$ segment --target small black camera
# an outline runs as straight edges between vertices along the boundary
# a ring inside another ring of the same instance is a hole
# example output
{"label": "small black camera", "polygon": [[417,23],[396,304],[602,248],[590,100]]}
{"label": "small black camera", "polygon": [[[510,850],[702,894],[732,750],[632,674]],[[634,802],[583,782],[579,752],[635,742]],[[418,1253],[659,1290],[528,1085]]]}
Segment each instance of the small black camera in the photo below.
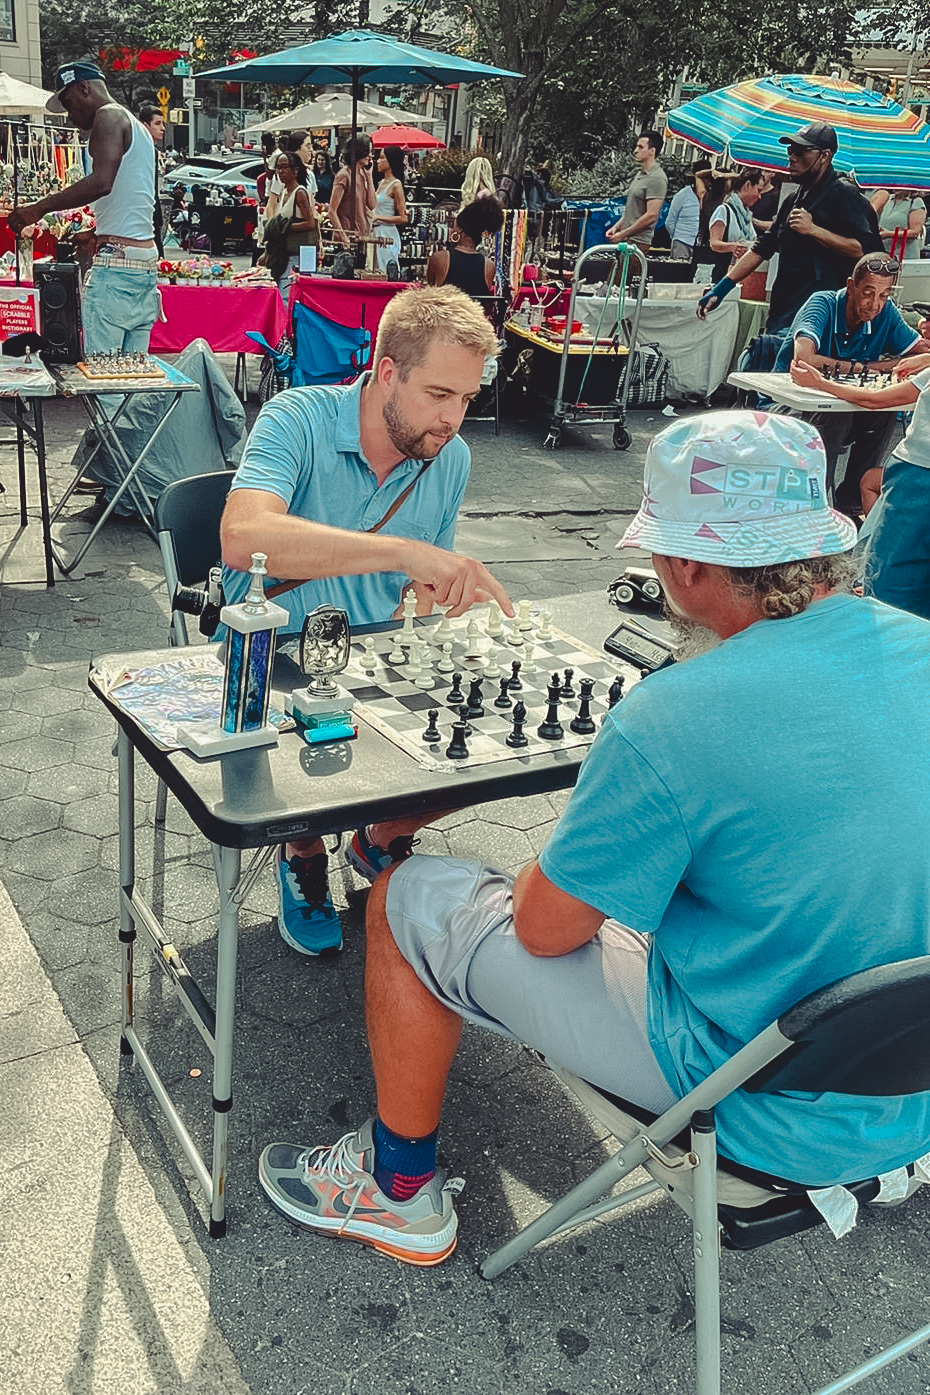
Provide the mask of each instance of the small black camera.
{"label": "small black camera", "polygon": [[199,617],[199,629],[201,634],[208,638],[214,635],[220,622],[221,609],[225,604],[221,568],[215,566],[209,572],[206,586],[202,589],[187,587],[178,587],[172,601],[172,609],[190,615]]}

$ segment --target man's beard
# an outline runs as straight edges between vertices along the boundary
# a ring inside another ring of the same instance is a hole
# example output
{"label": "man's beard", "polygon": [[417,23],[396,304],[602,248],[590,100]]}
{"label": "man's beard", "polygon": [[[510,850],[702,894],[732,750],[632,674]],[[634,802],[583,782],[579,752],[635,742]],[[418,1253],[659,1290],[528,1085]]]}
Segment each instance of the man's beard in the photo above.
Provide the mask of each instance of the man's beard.
{"label": "man's beard", "polygon": [[397,401],[396,391],[386,401],[383,408],[383,417],[390,440],[396,449],[401,452],[405,459],[424,459],[434,457],[439,452],[431,445],[427,448],[429,433],[415,434],[415,429],[403,413]]}
{"label": "man's beard", "polygon": [[671,627],[675,644],[675,660],[680,663],[696,657],[713,649],[721,642],[719,636],[712,630],[676,613],[669,608],[667,599],[664,603],[664,615]]}

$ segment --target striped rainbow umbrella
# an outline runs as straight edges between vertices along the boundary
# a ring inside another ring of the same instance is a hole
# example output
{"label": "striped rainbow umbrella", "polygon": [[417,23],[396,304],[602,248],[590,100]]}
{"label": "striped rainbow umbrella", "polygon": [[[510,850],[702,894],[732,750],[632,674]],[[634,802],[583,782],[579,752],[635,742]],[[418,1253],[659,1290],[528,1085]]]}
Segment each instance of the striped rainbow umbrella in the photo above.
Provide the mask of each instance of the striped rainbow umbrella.
{"label": "striped rainbow umbrella", "polygon": [[914,113],[878,93],[836,77],[796,74],[772,76],[746,81],[698,97],[668,113],[667,133],[684,139],[706,151],[741,164],[779,170],[787,167],[786,147],[778,142],[813,121],[828,122],[835,127],[839,144],[833,166],[840,172],[853,173],[861,186],[930,190],[930,126]]}

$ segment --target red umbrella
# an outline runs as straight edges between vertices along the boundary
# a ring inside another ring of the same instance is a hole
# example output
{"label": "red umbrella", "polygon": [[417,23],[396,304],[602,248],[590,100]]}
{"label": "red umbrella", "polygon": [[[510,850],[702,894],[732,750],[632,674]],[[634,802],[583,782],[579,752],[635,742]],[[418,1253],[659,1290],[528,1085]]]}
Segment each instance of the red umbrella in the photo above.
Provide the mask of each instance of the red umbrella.
{"label": "red umbrella", "polygon": [[373,148],[383,148],[386,144],[408,149],[425,149],[444,148],[444,143],[425,131],[408,126],[398,125],[394,126],[383,126],[369,134]]}

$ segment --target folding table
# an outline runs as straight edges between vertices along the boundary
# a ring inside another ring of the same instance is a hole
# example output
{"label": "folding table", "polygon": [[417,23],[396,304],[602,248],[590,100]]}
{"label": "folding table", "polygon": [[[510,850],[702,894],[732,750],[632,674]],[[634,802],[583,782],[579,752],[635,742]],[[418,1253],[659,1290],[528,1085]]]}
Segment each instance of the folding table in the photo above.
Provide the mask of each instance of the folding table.
{"label": "folding table", "polygon": [[[160,1104],[210,1205],[210,1235],[220,1237],[226,1231],[226,1162],[229,1113],[232,1106],[232,1069],[239,906],[250,885],[269,859],[270,846],[295,838],[343,831],[359,824],[565,788],[573,785],[587,746],[574,747],[459,769],[450,775],[437,775],[361,720],[357,740],[310,747],[294,732],[282,732],[278,744],[201,760],[183,751],[163,751],[107,692],[103,672],[167,662],[190,649],[101,656],[90,675],[90,686],[118,723],[120,869],[120,931],[123,1000],[122,1050],[136,1058]],[[210,840],[220,899],[215,1008],[208,1002],[149,904],[136,887],[134,758],[137,753],[179,800],[200,831]],[[208,1168],[133,1024],[133,951],[138,927],[155,943],[156,959],[213,1055],[213,1157]],[[617,621],[603,591],[545,603],[557,627],[598,647]],[[295,665],[281,658],[276,669],[276,687],[286,690],[304,681]],[[241,853],[257,849],[242,877]],[[396,623],[370,627],[371,633],[397,627]]]}

